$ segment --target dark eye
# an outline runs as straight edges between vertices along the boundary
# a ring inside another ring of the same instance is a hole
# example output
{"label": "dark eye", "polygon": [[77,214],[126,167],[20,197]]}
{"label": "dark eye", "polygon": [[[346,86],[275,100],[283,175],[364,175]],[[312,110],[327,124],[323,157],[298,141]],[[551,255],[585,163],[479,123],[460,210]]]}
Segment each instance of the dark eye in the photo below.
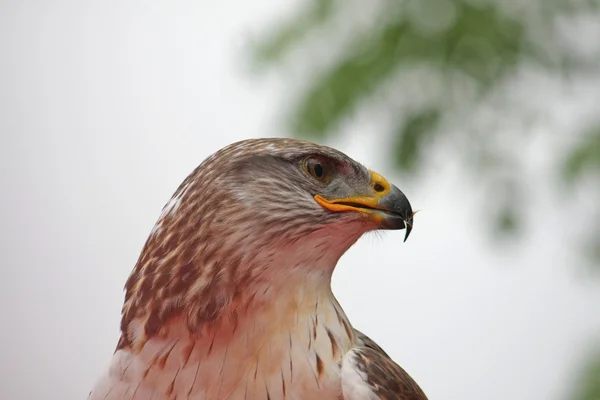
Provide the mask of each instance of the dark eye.
{"label": "dark eye", "polygon": [[326,167],[319,159],[313,158],[307,158],[304,162],[303,166],[305,171],[314,178],[320,181],[325,182],[327,181],[327,176],[328,170],[327,172]]}

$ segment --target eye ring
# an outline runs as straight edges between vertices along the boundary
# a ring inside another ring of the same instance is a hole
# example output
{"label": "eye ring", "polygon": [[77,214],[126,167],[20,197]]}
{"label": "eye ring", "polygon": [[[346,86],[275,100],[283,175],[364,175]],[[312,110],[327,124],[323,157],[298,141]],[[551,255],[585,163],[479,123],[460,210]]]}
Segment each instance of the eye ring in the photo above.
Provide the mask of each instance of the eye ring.
{"label": "eye ring", "polygon": [[304,160],[303,164],[303,168],[308,175],[319,181],[326,184],[329,180],[329,172],[326,164],[320,160],[313,157],[309,157]]}

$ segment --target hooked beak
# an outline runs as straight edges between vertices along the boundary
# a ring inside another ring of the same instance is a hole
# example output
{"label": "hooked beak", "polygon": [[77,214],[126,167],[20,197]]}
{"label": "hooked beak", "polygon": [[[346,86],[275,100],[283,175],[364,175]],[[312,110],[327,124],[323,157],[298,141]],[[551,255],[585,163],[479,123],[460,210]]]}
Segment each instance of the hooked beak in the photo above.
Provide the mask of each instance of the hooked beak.
{"label": "hooked beak", "polygon": [[318,194],[314,198],[324,208],[334,212],[352,211],[364,213],[375,222],[382,229],[398,230],[399,229],[406,229],[405,242],[413,228],[413,219],[414,213],[408,200],[404,194],[395,186],[390,184],[387,180],[377,173],[370,171],[372,179],[372,184],[374,195],[370,196],[361,196],[336,199],[326,199]]}

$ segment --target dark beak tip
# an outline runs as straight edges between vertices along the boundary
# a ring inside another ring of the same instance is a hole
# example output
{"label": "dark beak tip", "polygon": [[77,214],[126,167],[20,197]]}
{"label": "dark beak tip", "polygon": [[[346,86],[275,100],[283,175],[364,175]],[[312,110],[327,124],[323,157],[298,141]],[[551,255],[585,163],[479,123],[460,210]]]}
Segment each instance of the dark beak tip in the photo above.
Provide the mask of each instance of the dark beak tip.
{"label": "dark beak tip", "polygon": [[406,231],[404,239],[403,243],[404,242],[406,242],[412,230],[412,220],[411,222],[407,221],[405,221],[405,227]]}

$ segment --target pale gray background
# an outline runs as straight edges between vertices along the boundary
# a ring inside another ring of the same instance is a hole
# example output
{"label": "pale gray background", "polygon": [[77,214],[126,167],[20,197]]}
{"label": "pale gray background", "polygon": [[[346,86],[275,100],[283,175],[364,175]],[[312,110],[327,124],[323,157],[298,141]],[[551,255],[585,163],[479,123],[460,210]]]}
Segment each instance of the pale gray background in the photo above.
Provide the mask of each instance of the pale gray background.
{"label": "pale gray background", "polygon": [[[227,143],[249,137],[286,135],[273,120],[289,83],[274,75],[258,81],[243,68],[252,36],[292,7],[292,3],[275,0],[179,1],[25,1],[0,2],[0,188],[0,242],[2,274],[0,281],[0,399],[84,399],[109,360],[116,343],[124,283],[161,208],[184,177],[204,158]],[[402,244],[403,231],[365,237],[343,257],[334,276],[334,290],[354,324],[375,339],[417,379],[432,399],[481,400],[564,399],[586,349],[600,331],[600,289],[582,270],[571,267],[574,255],[563,243],[564,234],[580,232],[579,223],[569,223],[566,211],[542,198],[528,217],[536,228],[536,234],[492,253],[475,207],[482,195],[442,153],[430,172],[407,183],[398,178],[383,157],[385,139],[358,118],[345,136],[332,144],[388,177],[406,192],[419,213],[411,240]],[[580,117],[577,104],[555,103],[549,113],[559,114],[562,124],[571,124]],[[531,173],[547,158],[533,146]]]}

